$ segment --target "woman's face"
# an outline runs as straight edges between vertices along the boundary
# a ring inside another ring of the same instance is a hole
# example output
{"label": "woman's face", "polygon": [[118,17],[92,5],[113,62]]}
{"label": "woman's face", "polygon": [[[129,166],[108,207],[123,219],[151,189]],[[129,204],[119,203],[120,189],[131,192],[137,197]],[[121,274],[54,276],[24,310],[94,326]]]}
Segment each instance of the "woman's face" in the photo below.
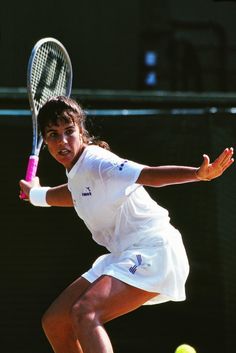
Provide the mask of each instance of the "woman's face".
{"label": "woman's face", "polygon": [[58,120],[57,125],[50,125],[45,128],[44,141],[47,146],[49,151],[51,155],[69,171],[73,166],[76,162],[85,148],[85,144],[83,142],[82,135],[80,129],[77,124],[72,121],[70,122],[66,122],[62,120]]}

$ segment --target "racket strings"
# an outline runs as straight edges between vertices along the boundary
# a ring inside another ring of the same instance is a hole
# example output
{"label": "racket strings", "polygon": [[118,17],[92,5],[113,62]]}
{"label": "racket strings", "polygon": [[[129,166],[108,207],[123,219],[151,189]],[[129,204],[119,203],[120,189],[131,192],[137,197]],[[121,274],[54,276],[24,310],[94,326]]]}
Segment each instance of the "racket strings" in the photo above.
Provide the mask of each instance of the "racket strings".
{"label": "racket strings", "polygon": [[42,106],[50,97],[58,95],[70,95],[70,90],[71,80],[70,78],[71,74],[71,70],[69,62],[67,57],[60,47],[59,47],[53,43],[44,43],[38,50],[35,56],[34,60],[32,64],[32,68],[30,78],[30,83],[32,91],[35,107],[38,111]]}

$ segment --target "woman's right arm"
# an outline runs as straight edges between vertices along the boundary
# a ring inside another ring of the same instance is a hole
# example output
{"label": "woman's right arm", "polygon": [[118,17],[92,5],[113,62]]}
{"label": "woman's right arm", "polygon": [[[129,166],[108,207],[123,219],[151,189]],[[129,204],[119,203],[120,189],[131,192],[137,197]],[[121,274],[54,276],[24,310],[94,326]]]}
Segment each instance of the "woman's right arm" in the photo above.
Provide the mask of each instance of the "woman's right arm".
{"label": "woman's right arm", "polygon": [[74,207],[73,202],[71,194],[68,188],[67,184],[66,184],[58,186],[54,187],[53,187],[48,190],[46,195],[46,199],[47,203],[51,206]]}
{"label": "woman's right arm", "polygon": [[[49,188],[46,192],[45,199],[46,203],[50,206],[72,207],[73,207],[73,202],[72,197],[67,184],[62,184],[64,185],[61,185]],[[28,197],[28,198],[30,202],[30,193],[31,189],[38,189],[39,191],[44,189],[45,188],[41,188],[40,183],[38,177],[36,177],[31,181],[29,182],[24,180],[20,180],[20,187],[22,192]]]}

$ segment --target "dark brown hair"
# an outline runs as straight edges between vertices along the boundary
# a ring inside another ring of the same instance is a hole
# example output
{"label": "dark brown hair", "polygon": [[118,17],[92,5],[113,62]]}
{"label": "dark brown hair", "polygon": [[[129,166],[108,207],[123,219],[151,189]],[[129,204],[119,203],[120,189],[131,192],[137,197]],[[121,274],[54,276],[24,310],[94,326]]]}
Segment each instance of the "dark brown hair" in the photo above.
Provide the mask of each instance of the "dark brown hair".
{"label": "dark brown hair", "polygon": [[89,144],[95,144],[101,147],[106,149],[110,149],[110,148],[107,142],[101,140],[97,137],[90,135],[85,126],[86,116],[85,112],[77,102],[73,99],[63,96],[57,96],[49,99],[40,110],[38,116],[38,126],[40,131],[43,137],[45,134],[45,127],[52,125],[58,125],[59,121],[63,121],[67,123],[72,122],[80,127],[82,132],[83,142]]}

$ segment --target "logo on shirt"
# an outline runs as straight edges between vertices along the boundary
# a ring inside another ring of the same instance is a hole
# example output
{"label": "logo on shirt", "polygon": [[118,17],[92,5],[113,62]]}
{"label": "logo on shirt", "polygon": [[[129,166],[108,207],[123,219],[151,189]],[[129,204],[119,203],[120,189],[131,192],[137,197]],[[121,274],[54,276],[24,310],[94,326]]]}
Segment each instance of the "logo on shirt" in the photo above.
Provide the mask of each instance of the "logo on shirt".
{"label": "logo on shirt", "polygon": [[84,191],[82,192],[82,196],[91,196],[92,194],[90,187],[85,187]]}
{"label": "logo on shirt", "polygon": [[122,171],[125,165],[125,163],[129,162],[126,160],[119,165],[119,170]]}
{"label": "logo on shirt", "polygon": [[137,255],[136,256],[137,262],[137,266],[135,263],[135,265],[130,267],[129,270],[132,274],[136,274],[135,273],[137,269],[142,263],[142,258],[140,254],[139,254]]}

